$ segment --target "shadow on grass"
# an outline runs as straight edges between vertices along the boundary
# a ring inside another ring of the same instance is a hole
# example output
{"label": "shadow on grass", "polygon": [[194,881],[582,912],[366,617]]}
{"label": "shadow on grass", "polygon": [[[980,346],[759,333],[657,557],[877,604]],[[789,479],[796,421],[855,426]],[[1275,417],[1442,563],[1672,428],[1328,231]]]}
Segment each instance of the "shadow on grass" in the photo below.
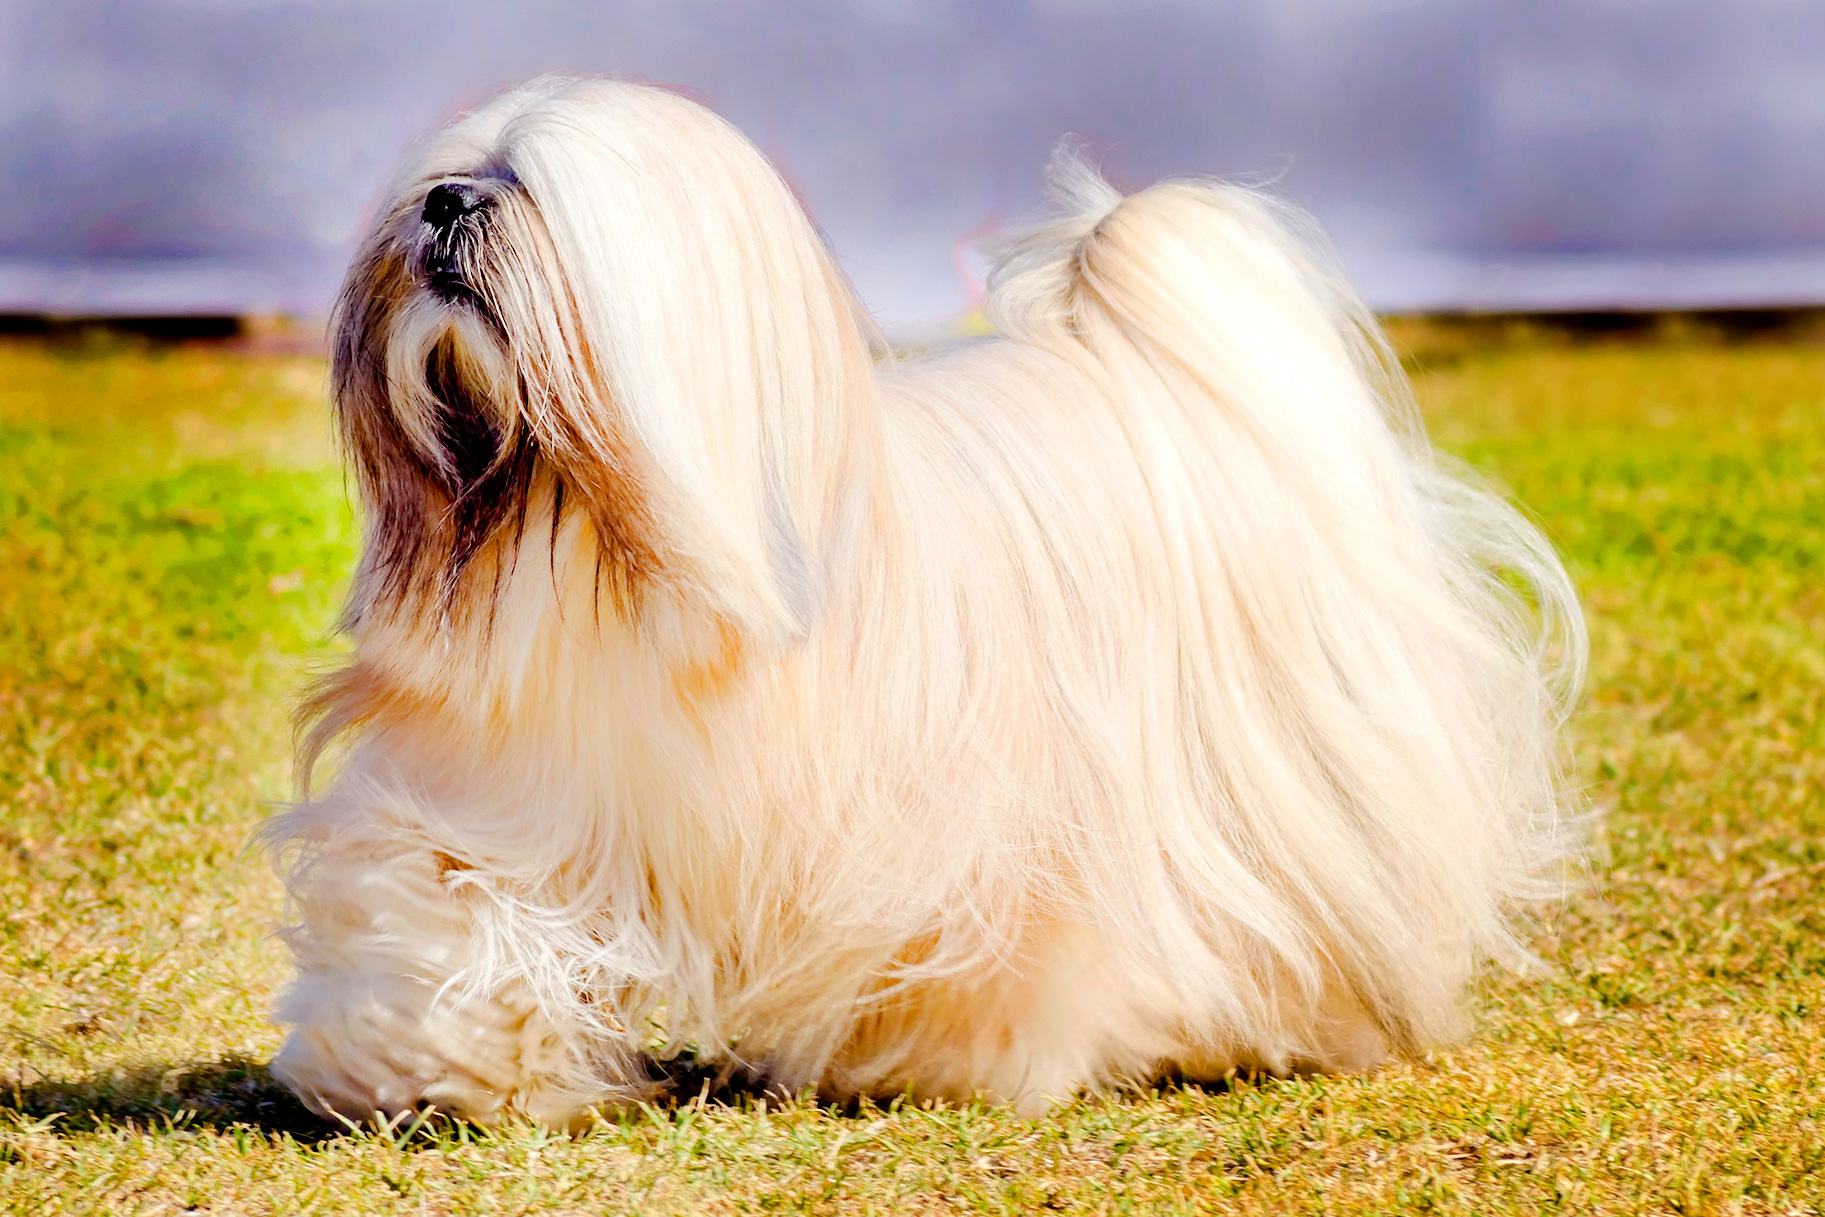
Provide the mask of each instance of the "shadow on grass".
{"label": "shadow on grass", "polygon": [[[178,1129],[219,1134],[242,1128],[311,1145],[373,1132],[372,1124],[358,1128],[311,1113],[261,1062],[230,1056],[211,1061],[176,1064],[155,1063],[74,1080],[44,1080],[26,1085],[0,1083],[0,1112],[11,1112],[32,1121],[53,1120],[48,1129],[64,1135],[124,1129],[153,1133]],[[666,1118],[689,1106],[749,1110],[758,1106],[803,1105],[848,1118],[874,1118],[914,1101],[909,1097],[828,1099],[807,1090],[794,1093],[762,1077],[682,1059],[652,1062],[653,1077],[662,1090],[645,1106]],[[1169,1076],[1127,1094],[1190,1092],[1221,1094],[1239,1084],[1270,1082],[1268,1075],[1245,1075],[1234,1080],[1202,1081]],[[390,1139],[409,1128],[401,1143],[423,1126],[432,1144],[459,1122],[438,1116],[428,1121],[408,1115],[380,1134]]]}
{"label": "shadow on grass", "polygon": [[[149,1132],[173,1128],[222,1133],[240,1127],[311,1144],[357,1134],[346,1124],[316,1115],[271,1074],[267,1064],[236,1056],[214,1060],[177,1063],[155,1062],[78,1079],[44,1080],[28,1084],[0,1082],[0,1112],[11,1112],[32,1121],[55,1120],[49,1127],[59,1133],[86,1133],[126,1127]],[[687,1058],[651,1064],[652,1078],[661,1088],[648,1106],[665,1115],[691,1104],[746,1109],[763,1102],[775,1105],[794,1101],[854,1114],[874,1107],[856,1102],[827,1104],[810,1093],[795,1095],[762,1079],[711,1068]],[[426,1128],[448,1126],[448,1119],[434,1119]],[[415,1121],[409,1116],[400,1124],[410,1127]]]}
{"label": "shadow on grass", "polygon": [[139,1127],[149,1130],[176,1127],[219,1132],[238,1127],[289,1135],[299,1141],[317,1141],[346,1131],[312,1113],[272,1076],[265,1064],[233,1057],[211,1061],[174,1064],[154,1063],[73,1080],[44,1080],[26,1085],[0,1083],[0,1111],[10,1111],[34,1120],[59,1117],[53,1127],[60,1132],[93,1132],[110,1128]]}
{"label": "shadow on grass", "polygon": [[[653,1064],[654,1072],[666,1090],[652,1105],[665,1112],[694,1103],[743,1109],[763,1102],[773,1106],[792,1103],[847,1117],[875,1117],[906,1105],[919,1106],[923,1103],[912,1095],[838,1098],[824,1097],[808,1089],[796,1093],[761,1076],[707,1067],[687,1058]],[[1152,1095],[1168,1096],[1178,1094],[1223,1095],[1242,1085],[1256,1087],[1284,1079],[1265,1072],[1242,1070],[1226,1078],[1195,1078],[1170,1071],[1141,1084],[1113,1087],[1099,1097],[1125,1101]],[[1099,1096],[1092,1093],[1078,1100],[1095,1101]]]}

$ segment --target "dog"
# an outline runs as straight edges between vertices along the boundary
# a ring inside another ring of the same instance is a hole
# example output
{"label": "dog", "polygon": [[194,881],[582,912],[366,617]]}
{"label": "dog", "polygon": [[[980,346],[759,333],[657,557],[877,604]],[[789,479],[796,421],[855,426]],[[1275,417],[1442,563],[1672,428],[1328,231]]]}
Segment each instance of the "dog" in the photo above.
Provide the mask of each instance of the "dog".
{"label": "dog", "polygon": [[[1257,190],[1171,180],[1124,198],[1069,149],[1052,166],[1058,214],[1004,243],[988,282],[988,338],[894,359],[780,174],[729,123],[672,91],[604,80],[540,80],[462,117],[410,156],[347,276],[332,320],[334,411],[364,507],[365,544],[343,620],[353,653],[302,708],[302,799],[264,830],[284,867],[296,974],[275,1015],[291,1031],[271,1068],[314,1109],[359,1121],[425,1107],[481,1122],[521,1116],[563,1127],[654,1093],[675,1055],[773,1087],[825,1096],[995,1101],[1034,1114],[1083,1092],[1174,1077],[1359,1070],[1461,1033],[1462,989],[1480,962],[1517,956],[1516,915],[1562,880],[1579,844],[1562,738],[1586,651],[1578,599],[1547,539],[1521,513],[1427,447],[1396,360],[1305,220]],[[337,776],[314,791],[312,768],[333,749]]]}

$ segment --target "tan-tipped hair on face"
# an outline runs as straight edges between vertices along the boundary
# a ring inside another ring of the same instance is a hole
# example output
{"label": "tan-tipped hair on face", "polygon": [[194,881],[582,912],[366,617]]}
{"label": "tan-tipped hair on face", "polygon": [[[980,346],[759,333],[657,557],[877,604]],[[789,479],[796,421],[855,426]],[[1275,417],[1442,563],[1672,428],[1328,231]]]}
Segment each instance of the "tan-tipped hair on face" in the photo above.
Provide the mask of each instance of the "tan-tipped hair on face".
{"label": "tan-tipped hair on face", "polygon": [[[368,507],[369,539],[353,608],[358,614],[376,603],[442,616],[457,608],[473,608],[457,590],[488,542],[505,537],[508,549],[526,526],[530,498],[541,472],[550,480],[554,531],[565,507],[563,491],[573,484],[598,491],[575,504],[589,509],[622,584],[629,587],[644,558],[636,541],[639,484],[611,430],[599,434],[579,470],[577,437],[564,424],[566,402],[605,414],[603,403],[589,400],[597,381],[569,310],[550,296],[542,274],[552,261],[536,208],[510,180],[492,182],[488,219],[467,259],[462,295],[448,300],[412,288],[414,250],[396,238],[374,242],[358,259],[335,310],[333,382],[338,425]],[[509,321],[536,340],[514,342],[505,329]]]}
{"label": "tan-tipped hair on face", "polygon": [[994,1099],[1034,1112],[1084,1090],[1235,1070],[1362,1069],[1460,1033],[1463,991],[1480,962],[1521,958],[1514,918],[1562,882],[1576,855],[1582,808],[1564,773],[1564,731],[1586,649],[1576,592],[1538,527],[1429,447],[1373,321],[1298,213],[1254,191],[1209,181],[1169,181],[1125,198],[1068,151],[1053,166],[1057,213],[999,251],[985,308],[994,336],[876,366],[872,326],[786,184],[749,142],[704,107],[663,90],[611,82],[541,80],[461,119],[408,158],[343,287],[335,318],[335,410],[365,510],[365,546],[344,620],[355,654],[305,703],[302,776],[339,740],[336,775],[264,830],[285,861],[297,974],[278,1011],[291,1031],[273,1071],[316,1109],[362,1119],[424,1105],[485,1121],[519,1113],[562,1124],[654,1092],[653,1060],[690,1048],[708,1065],[823,1094]]}

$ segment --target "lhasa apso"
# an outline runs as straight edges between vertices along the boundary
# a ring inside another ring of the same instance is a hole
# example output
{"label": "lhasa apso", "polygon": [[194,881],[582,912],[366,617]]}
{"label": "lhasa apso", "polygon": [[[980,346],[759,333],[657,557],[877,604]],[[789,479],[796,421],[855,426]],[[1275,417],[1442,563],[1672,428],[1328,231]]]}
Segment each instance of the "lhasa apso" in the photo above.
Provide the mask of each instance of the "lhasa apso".
{"label": "lhasa apso", "polygon": [[354,656],[308,703],[303,772],[335,741],[338,776],[266,830],[287,859],[297,974],[277,1013],[292,1029],[273,1070],[316,1109],[362,1119],[424,1105],[482,1120],[518,1113],[558,1124],[653,1091],[658,1060],[680,1052],[789,1090],[1004,1101],[1030,1112],[1086,1089],[1178,1075],[1356,1069],[1452,1033],[1465,979],[1481,959],[1515,952],[1515,903],[1551,880],[1568,849],[1560,732],[1585,649],[1574,589],[1539,530],[1428,450],[1373,322],[1291,213],[1249,189],[1175,180],[1124,198],[1070,154],[1053,166],[1060,215],[1006,245],[989,281],[990,339],[899,361],[883,357],[852,291],[781,177],[743,136],[702,106],[655,87],[543,80],[460,119],[409,160],[347,278],[334,319],[334,408],[365,506],[365,547],[345,616]]}

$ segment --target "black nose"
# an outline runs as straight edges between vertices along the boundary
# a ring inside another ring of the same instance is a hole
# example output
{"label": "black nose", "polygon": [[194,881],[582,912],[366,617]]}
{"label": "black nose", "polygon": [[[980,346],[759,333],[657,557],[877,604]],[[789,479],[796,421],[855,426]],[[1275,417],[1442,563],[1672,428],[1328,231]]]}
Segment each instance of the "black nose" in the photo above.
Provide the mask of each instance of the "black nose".
{"label": "black nose", "polygon": [[486,197],[472,185],[451,182],[436,185],[426,195],[421,217],[424,222],[438,229],[446,229],[457,220],[483,206]]}

